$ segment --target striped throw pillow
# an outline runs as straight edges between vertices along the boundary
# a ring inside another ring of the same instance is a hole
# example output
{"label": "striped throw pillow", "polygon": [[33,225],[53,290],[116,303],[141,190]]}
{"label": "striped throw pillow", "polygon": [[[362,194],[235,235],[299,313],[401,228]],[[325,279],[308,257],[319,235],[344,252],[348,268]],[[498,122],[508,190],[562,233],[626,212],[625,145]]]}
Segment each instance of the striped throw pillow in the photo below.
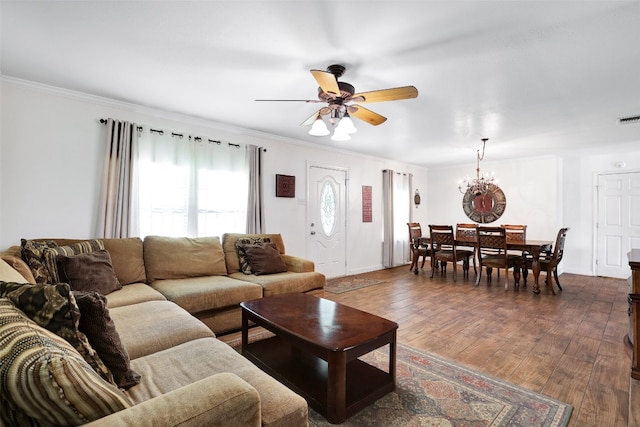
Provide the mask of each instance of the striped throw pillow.
{"label": "striped throw pillow", "polygon": [[2,298],[0,302],[0,342],[2,346],[0,353],[0,416],[6,425],[80,425],[130,407],[132,403],[122,390],[102,379],[65,340],[33,322],[9,300]]}

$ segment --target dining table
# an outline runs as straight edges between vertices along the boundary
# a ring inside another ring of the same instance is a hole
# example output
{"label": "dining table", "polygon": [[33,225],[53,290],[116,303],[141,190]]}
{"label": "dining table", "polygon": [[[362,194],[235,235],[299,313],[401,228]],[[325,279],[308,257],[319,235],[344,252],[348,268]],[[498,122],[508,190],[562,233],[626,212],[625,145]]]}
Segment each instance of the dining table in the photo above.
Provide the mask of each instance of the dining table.
{"label": "dining table", "polygon": [[[533,291],[536,295],[540,293],[539,278],[541,268],[539,260],[542,253],[549,253],[552,249],[554,241],[550,240],[537,240],[529,239],[516,241],[507,239],[507,250],[514,250],[525,251],[531,255],[532,261],[532,270],[534,281]],[[477,242],[473,237],[469,236],[455,237],[456,246],[475,247]],[[412,243],[416,249],[421,246],[429,248],[431,241],[430,236],[423,236],[413,239]],[[411,270],[417,274],[418,270],[418,262],[417,257],[412,257]]]}

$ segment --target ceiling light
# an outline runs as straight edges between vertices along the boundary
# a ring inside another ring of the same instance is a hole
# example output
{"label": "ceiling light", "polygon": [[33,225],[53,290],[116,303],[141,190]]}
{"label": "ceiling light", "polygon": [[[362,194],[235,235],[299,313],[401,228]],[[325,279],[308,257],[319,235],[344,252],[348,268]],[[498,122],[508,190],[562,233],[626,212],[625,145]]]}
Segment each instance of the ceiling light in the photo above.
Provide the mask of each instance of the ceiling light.
{"label": "ceiling light", "polygon": [[[480,161],[484,159],[485,147],[488,138],[482,138],[483,143],[482,154],[478,148],[477,153],[477,159],[476,178],[472,179],[468,176],[459,181],[458,189],[463,194],[469,191],[475,195],[481,195],[486,193],[491,185],[495,185],[493,173],[489,174],[486,172],[483,174],[480,173]],[[464,188],[465,184],[467,188]]]}
{"label": "ceiling light", "polygon": [[340,125],[338,125],[335,129],[333,134],[331,138],[331,140],[336,141],[346,141],[351,140],[351,136],[347,133],[345,129],[340,127]]}
{"label": "ceiling light", "polygon": [[320,114],[318,114],[309,132],[307,132],[311,135],[316,136],[324,136],[329,135],[330,132]]}
{"label": "ceiling light", "polygon": [[[330,138],[334,141],[346,141],[351,139],[350,134],[356,133],[357,129],[343,105],[342,108],[332,108],[329,114],[329,122],[334,128],[334,135]],[[313,123],[312,127],[308,133],[314,136],[324,136],[330,134],[330,131],[322,118],[321,112],[319,110]]]}

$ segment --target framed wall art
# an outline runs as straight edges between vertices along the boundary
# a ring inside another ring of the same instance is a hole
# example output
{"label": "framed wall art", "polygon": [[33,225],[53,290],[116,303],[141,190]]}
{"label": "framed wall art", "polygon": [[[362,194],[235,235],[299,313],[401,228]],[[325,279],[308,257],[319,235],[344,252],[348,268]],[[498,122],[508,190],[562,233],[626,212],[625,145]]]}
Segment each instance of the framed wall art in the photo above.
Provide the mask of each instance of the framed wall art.
{"label": "framed wall art", "polygon": [[276,197],[280,197],[295,198],[295,176],[276,174]]}
{"label": "framed wall art", "polygon": [[372,222],[372,186],[362,186],[362,222]]}

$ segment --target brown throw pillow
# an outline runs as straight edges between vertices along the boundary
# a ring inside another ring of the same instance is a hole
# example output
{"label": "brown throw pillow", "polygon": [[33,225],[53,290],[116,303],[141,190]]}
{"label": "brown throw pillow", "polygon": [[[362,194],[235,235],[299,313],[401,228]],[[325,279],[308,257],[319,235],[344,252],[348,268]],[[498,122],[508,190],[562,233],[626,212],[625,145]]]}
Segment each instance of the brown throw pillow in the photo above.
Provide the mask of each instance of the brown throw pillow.
{"label": "brown throw pillow", "polygon": [[116,385],[126,390],[140,382],[140,375],[131,369],[129,354],[122,343],[114,323],[109,314],[106,302],[106,297],[97,292],[72,291],[81,313],[78,329],[86,335],[91,345],[96,351],[101,359],[112,373]]}
{"label": "brown throw pillow", "polygon": [[287,267],[279,252],[273,243],[261,244],[258,243],[250,245],[246,245],[242,247],[243,252],[249,263],[254,275],[263,275],[283,272],[287,272]]}
{"label": "brown throw pillow", "polygon": [[105,295],[122,288],[114,272],[110,255],[105,249],[92,252],[68,256],[66,255],[57,255],[56,257],[58,274],[60,282],[69,283],[73,291],[94,291],[99,293]]}
{"label": "brown throw pillow", "polygon": [[238,238],[235,243],[235,246],[238,257],[240,269],[244,274],[250,275],[254,273],[248,260],[243,249],[244,246],[258,244],[264,244],[272,242],[269,237],[244,237],[242,238]]}
{"label": "brown throw pillow", "polygon": [[64,246],[48,247],[43,249],[44,263],[49,271],[51,279],[48,283],[57,283],[61,282],[59,278],[57,266],[57,257],[61,255],[70,256],[85,253],[90,253],[98,250],[102,250],[106,249],[102,240],[93,239],[79,242]]}

